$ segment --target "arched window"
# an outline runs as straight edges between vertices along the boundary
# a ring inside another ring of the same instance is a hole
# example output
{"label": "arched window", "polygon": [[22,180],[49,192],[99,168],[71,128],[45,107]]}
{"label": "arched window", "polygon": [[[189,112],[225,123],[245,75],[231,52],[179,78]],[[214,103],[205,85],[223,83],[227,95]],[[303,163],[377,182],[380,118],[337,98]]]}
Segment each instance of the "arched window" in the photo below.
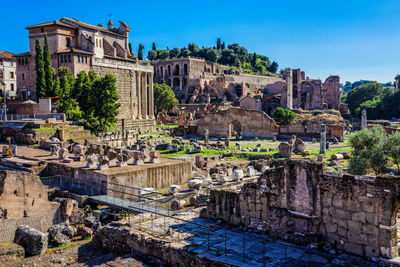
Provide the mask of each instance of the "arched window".
{"label": "arched window", "polygon": [[184,75],[187,75],[188,73],[188,68],[187,64],[184,64]]}
{"label": "arched window", "polygon": [[96,39],[96,47],[98,47],[98,39]]}
{"label": "arched window", "polygon": [[180,69],[179,65],[175,65],[174,71],[174,75],[180,75]]}
{"label": "arched window", "polygon": [[71,55],[68,55],[68,62],[71,63],[72,62],[71,57]]}
{"label": "arched window", "polygon": [[63,55],[61,55],[60,58],[60,62],[63,63]]}
{"label": "arched window", "polygon": [[171,68],[169,64],[168,67],[168,75],[171,75]]}
{"label": "arched window", "polygon": [[67,63],[67,55],[64,55],[64,62]]}
{"label": "arched window", "polygon": [[161,65],[160,70],[160,76],[163,77],[164,76],[163,72],[163,68]]}

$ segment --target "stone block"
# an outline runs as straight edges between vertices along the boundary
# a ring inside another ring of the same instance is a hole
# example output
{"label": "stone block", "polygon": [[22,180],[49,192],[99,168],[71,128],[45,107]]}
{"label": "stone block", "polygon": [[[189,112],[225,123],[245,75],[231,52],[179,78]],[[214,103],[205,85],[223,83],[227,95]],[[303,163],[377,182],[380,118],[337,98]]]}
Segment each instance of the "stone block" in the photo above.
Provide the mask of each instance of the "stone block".
{"label": "stone block", "polygon": [[399,254],[397,245],[392,247],[380,247],[380,251],[382,256],[388,258],[393,258],[398,256]]}
{"label": "stone block", "polygon": [[344,200],[339,198],[334,198],[332,202],[333,202],[333,206],[336,208],[343,208],[344,206]]}
{"label": "stone block", "polygon": [[347,232],[346,228],[340,227],[338,227],[337,232],[339,236],[343,237],[347,237]]}
{"label": "stone block", "polygon": [[345,242],[344,245],[344,250],[349,253],[362,256],[363,254],[362,245],[349,242]]}
{"label": "stone block", "polygon": [[360,211],[360,202],[356,200],[347,200],[345,201],[344,202],[344,206],[345,210],[349,211],[354,212]]}
{"label": "stone block", "polygon": [[356,222],[366,223],[366,217],[365,212],[355,212],[357,213],[353,213],[352,216],[352,221],[358,221]]}
{"label": "stone block", "polygon": [[362,201],[361,204],[361,208],[363,211],[370,212],[374,212],[376,211],[375,206],[376,208],[375,200],[369,199],[366,201]]}
{"label": "stone block", "polygon": [[348,225],[347,222],[348,222],[347,220],[343,220],[336,217],[332,217],[332,222],[338,224],[339,227],[342,227],[347,229]]}
{"label": "stone block", "polygon": [[371,213],[367,212],[365,213],[366,219],[366,223],[371,224],[377,226],[378,226],[379,222],[378,221],[378,217],[376,213]]}
{"label": "stone block", "polygon": [[255,206],[257,212],[261,212],[262,208],[262,205],[260,204],[256,204],[256,208]]}
{"label": "stone block", "polygon": [[324,197],[322,200],[323,205],[324,207],[328,207],[332,206],[332,198],[328,197]]}
{"label": "stone block", "polygon": [[351,218],[351,213],[343,209],[336,208],[333,215],[331,216],[334,216],[340,219],[346,220],[350,220]]}
{"label": "stone block", "polygon": [[329,233],[333,233],[337,231],[338,227],[338,225],[333,223],[329,223],[331,224],[326,224],[326,231]]}
{"label": "stone block", "polygon": [[347,237],[348,241],[354,243],[362,245],[367,245],[368,243],[368,241],[367,234],[360,234],[354,233],[350,231],[347,232]]}
{"label": "stone block", "polygon": [[340,241],[340,237],[336,234],[334,233],[327,233],[326,238],[328,242],[332,244],[336,243]]}
{"label": "stone block", "polygon": [[366,256],[371,257],[378,257],[379,255],[379,249],[380,248],[371,246],[367,246],[365,247],[366,255]]}
{"label": "stone block", "polygon": [[354,234],[360,234],[361,232],[361,223],[359,222],[352,221],[348,221],[348,230]]}
{"label": "stone block", "polygon": [[362,233],[371,234],[372,234],[372,235],[376,233],[377,234],[379,233],[379,229],[375,226],[370,224],[363,224],[362,227]]}

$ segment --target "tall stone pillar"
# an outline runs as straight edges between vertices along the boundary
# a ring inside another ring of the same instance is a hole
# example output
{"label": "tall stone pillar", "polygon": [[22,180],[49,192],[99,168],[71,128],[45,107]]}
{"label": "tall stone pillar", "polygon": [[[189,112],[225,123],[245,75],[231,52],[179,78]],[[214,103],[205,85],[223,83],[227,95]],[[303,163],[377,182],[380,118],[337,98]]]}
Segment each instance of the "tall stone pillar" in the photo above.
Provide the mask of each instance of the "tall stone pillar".
{"label": "tall stone pillar", "polygon": [[361,125],[361,129],[366,129],[367,127],[367,114],[365,109],[362,110]]}
{"label": "tall stone pillar", "polygon": [[149,84],[150,94],[149,92],[150,99],[150,117],[153,118],[154,118],[154,93],[153,82],[154,74],[152,73],[150,73],[150,81],[149,79],[150,85]]}
{"label": "tall stone pillar", "polygon": [[144,89],[143,87],[144,99],[144,104],[143,102],[144,110],[143,108],[144,112],[143,117],[146,119],[148,119],[148,91],[147,80],[148,76],[146,72],[143,77],[143,83]]}
{"label": "tall stone pillar", "polygon": [[288,109],[292,109],[293,107],[293,70],[290,68],[288,68],[287,71],[286,84],[287,82],[286,100],[286,106]]}
{"label": "tall stone pillar", "polygon": [[143,118],[141,116],[141,104],[142,100],[141,95],[141,78],[140,80],[141,73],[138,71],[135,72],[136,76],[136,80],[137,98],[137,109],[138,113],[137,118],[139,119]]}
{"label": "tall stone pillar", "polygon": [[320,139],[320,154],[325,154],[326,152],[326,126],[325,124],[321,124]]}

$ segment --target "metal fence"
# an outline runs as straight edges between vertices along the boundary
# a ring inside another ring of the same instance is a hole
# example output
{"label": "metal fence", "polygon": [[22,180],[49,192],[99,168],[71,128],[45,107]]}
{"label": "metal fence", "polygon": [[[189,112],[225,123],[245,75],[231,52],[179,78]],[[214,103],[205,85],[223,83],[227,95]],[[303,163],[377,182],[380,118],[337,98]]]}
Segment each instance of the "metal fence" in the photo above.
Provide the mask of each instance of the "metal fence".
{"label": "metal fence", "polygon": [[46,120],[50,118],[53,118],[59,121],[65,121],[66,118],[64,113],[43,113],[34,114],[36,113],[30,114],[20,114],[6,113],[8,114],[1,113],[0,116],[0,120],[3,121],[35,121]]}

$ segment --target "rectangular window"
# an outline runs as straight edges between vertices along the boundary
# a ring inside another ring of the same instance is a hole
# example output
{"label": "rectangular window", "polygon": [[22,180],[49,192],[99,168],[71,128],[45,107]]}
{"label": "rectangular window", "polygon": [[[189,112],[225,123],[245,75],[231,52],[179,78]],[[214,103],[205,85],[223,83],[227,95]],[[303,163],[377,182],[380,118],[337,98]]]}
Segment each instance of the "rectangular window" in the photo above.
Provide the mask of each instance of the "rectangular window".
{"label": "rectangular window", "polygon": [[22,73],[22,80],[25,81],[25,75],[26,74]]}
{"label": "rectangular window", "polygon": [[60,58],[60,62],[63,63],[63,55],[61,55]]}
{"label": "rectangular window", "polygon": [[87,56],[85,56],[85,64],[87,64]]}
{"label": "rectangular window", "polygon": [[10,79],[14,79],[15,77],[15,76],[14,72],[10,72]]}
{"label": "rectangular window", "polygon": [[11,84],[11,91],[14,91],[14,84]]}
{"label": "rectangular window", "polygon": [[71,42],[70,38],[67,37],[66,40],[66,47],[70,48],[71,44],[70,42]]}
{"label": "rectangular window", "polygon": [[71,62],[71,55],[68,55],[68,60],[70,64]]}
{"label": "rectangular window", "polygon": [[77,55],[77,63],[81,62],[80,61],[80,57],[81,56]]}

